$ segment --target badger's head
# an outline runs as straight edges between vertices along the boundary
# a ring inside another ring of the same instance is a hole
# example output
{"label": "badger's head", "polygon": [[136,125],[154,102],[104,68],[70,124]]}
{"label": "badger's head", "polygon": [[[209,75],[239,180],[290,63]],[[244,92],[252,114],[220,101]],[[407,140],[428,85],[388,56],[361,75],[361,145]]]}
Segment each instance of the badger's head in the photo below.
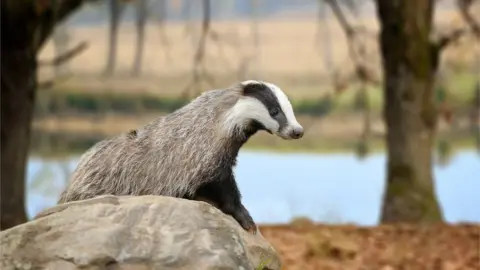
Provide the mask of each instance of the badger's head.
{"label": "badger's head", "polygon": [[233,107],[228,111],[226,123],[230,130],[235,130],[249,136],[259,130],[263,130],[287,140],[302,138],[305,129],[297,122],[291,103],[285,93],[277,86],[271,83],[251,80],[242,82],[238,86],[238,91],[240,91],[240,97]]}

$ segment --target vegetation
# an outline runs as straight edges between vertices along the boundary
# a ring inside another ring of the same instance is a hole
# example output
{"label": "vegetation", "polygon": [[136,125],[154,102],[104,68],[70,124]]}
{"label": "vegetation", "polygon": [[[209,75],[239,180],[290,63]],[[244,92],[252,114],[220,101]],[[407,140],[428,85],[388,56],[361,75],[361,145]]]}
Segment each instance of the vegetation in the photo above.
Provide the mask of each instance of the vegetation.
{"label": "vegetation", "polygon": [[[107,112],[114,114],[133,114],[153,112],[168,113],[186,104],[191,98],[176,96],[159,91],[154,93],[143,92],[104,90],[99,89],[95,91],[81,91],[82,85],[70,88],[55,88],[48,91],[39,92],[36,109],[36,116],[44,115],[69,115],[74,114],[78,116],[100,114]],[[358,92],[353,85],[343,92],[335,94],[324,93],[320,92],[315,95],[306,96],[306,93],[315,93],[315,86],[298,88],[294,83],[284,82],[285,88],[291,98],[294,109],[298,115],[323,116],[338,113],[358,113]],[[448,101],[452,110],[463,110],[470,105],[474,97],[475,75],[467,73],[460,73],[450,78],[445,88],[448,92]],[[379,87],[367,87],[368,102],[372,113],[379,114],[382,109],[383,100],[382,91]]]}

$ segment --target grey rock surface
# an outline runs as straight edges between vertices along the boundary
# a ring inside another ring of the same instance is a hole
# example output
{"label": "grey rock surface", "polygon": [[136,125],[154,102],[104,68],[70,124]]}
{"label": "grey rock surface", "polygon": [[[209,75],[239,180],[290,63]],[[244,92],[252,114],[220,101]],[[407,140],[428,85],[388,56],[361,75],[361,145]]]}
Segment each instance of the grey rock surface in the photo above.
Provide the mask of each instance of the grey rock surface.
{"label": "grey rock surface", "polygon": [[163,196],[102,196],[96,198],[55,206],[42,212],[33,220],[0,233],[1,254],[0,261],[0,270],[19,269],[49,269],[68,270],[72,269],[145,270],[162,269],[166,270],[187,269],[201,270],[212,269],[224,270],[231,269],[241,269],[245,270],[260,269],[262,264],[267,269],[281,269],[281,262],[276,252],[260,233],[252,235],[243,230],[234,219],[207,203]]}

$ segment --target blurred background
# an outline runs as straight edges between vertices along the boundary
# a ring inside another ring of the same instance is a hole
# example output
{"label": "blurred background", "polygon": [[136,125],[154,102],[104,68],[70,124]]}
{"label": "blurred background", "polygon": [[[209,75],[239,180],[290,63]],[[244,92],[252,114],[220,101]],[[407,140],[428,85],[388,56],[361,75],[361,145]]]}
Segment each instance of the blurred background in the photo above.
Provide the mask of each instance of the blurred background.
{"label": "blurred background", "polygon": [[[305,136],[299,141],[285,141],[265,133],[254,136],[241,151],[236,172],[244,203],[258,223],[289,223],[293,218],[303,217],[326,223],[353,223],[372,226],[379,222],[386,167],[384,140],[385,129],[382,117],[383,96],[381,86],[376,80],[380,77],[381,59],[377,41],[378,25],[374,3],[370,1],[344,1],[344,16],[365,32],[361,41],[349,41],[342,26],[326,1],[302,0],[219,0],[203,1],[131,0],[89,2],[57,27],[53,35],[40,52],[38,59],[51,59],[80,44],[84,51],[60,65],[47,65],[39,67],[40,87],[37,100],[27,178],[27,214],[30,218],[40,211],[55,204],[81,154],[98,141],[144,124],[181,106],[203,91],[228,86],[241,80],[260,79],[276,83],[289,95],[300,123],[306,128]],[[478,120],[475,116],[479,109],[479,48],[472,38],[467,37],[446,48],[437,76],[436,97],[440,108],[438,133],[434,146],[434,179],[439,202],[447,222],[480,222],[479,204],[480,146]],[[462,20],[452,1],[440,1],[435,8],[435,27],[440,30],[460,25]],[[360,46],[370,68],[368,78],[359,76],[351,46]]]}
{"label": "blurred background", "polygon": [[97,141],[130,130],[176,110],[204,91],[216,88],[224,88],[243,80],[257,79],[276,83],[290,96],[298,120],[305,128],[304,138],[287,142],[264,132],[256,135],[242,148],[235,171],[243,202],[267,239],[279,253],[286,269],[348,269],[471,270],[480,268],[480,0],[417,0],[413,1],[323,0],[55,0],[22,1],[5,0],[2,4],[2,134],[1,230],[7,229],[27,221],[43,210],[55,205],[81,155]]}

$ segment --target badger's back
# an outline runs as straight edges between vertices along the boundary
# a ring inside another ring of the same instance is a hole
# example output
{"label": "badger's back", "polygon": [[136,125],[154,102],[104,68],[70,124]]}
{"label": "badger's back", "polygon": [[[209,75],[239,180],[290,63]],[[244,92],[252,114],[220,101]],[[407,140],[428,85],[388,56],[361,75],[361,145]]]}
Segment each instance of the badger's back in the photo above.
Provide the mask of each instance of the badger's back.
{"label": "badger's back", "polygon": [[90,198],[100,195],[110,194],[115,195],[160,195],[181,197],[192,194],[201,184],[222,174],[231,172],[231,166],[235,164],[236,151],[231,142],[222,132],[222,116],[231,108],[238,98],[238,93],[232,89],[207,91],[185,106],[170,114],[159,118],[137,130],[104,140],[98,143],[82,155],[76,169],[73,173],[68,187],[61,195],[59,203]]}

